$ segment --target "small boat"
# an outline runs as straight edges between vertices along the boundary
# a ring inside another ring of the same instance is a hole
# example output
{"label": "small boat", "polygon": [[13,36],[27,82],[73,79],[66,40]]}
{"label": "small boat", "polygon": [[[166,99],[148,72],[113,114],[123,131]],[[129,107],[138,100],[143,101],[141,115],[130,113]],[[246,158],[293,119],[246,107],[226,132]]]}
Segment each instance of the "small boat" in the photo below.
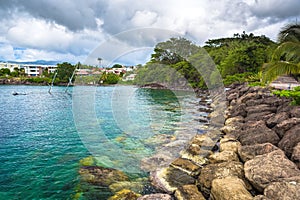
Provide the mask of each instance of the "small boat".
{"label": "small boat", "polygon": [[11,94],[14,95],[26,95],[26,93],[15,92],[15,91]]}

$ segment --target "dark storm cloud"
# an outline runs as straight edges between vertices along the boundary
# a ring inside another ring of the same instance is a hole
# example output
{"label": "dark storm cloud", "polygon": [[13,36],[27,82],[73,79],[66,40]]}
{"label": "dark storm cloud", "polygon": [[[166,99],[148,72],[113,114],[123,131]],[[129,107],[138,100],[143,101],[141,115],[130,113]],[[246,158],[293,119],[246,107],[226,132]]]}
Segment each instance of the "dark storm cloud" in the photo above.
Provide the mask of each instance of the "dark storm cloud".
{"label": "dark storm cloud", "polygon": [[295,18],[300,16],[300,4],[299,0],[256,0],[255,3],[250,6],[250,9],[254,16],[258,17],[259,18],[268,18],[272,21],[277,21],[289,18]]}
{"label": "dark storm cloud", "polygon": [[70,30],[75,31],[80,30],[85,28],[89,28],[93,29],[97,27],[96,18],[99,18],[99,16],[103,15],[106,5],[105,1],[87,0],[83,1],[79,0],[63,0],[65,1],[57,0],[25,0],[27,1],[19,0],[14,0],[10,1],[0,0],[0,11],[1,15],[9,17],[9,13],[13,13],[17,14],[19,12],[29,13],[31,16],[44,19],[48,21],[52,21],[58,24],[62,25],[66,27]]}

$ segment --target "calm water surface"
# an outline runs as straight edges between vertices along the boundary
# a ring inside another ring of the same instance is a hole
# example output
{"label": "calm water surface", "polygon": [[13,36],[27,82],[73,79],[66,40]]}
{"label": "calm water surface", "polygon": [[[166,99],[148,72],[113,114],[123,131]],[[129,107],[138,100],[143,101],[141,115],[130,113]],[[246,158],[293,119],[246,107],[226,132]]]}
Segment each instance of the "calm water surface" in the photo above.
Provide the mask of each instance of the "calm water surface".
{"label": "calm water surface", "polygon": [[[48,94],[48,87],[38,86],[0,86],[0,195],[0,199],[72,199],[81,182],[78,174],[79,160],[95,153],[92,148],[84,138],[84,134],[78,119],[84,124],[90,123],[89,118],[76,118],[76,113],[81,115],[85,107],[84,101],[80,102],[81,107],[77,109],[78,104],[73,104],[74,98],[71,93],[74,88],[70,88],[68,93],[64,93],[65,87],[53,87],[52,94]],[[196,130],[199,104],[198,99],[184,93],[180,95],[180,102],[171,91],[138,89],[131,86],[118,86],[116,87],[96,87],[93,106],[95,114],[97,126],[91,124],[91,127],[98,127],[103,138],[122,150],[123,155],[132,154],[138,164],[143,157],[152,155],[155,151],[155,144],[140,142],[148,139],[157,134],[173,134],[178,124],[189,123]],[[114,151],[108,155],[103,153],[104,165],[121,169],[133,160],[124,159],[114,163]],[[106,152],[110,146],[104,145],[96,145],[97,156],[101,156],[101,151]],[[88,91],[89,87],[82,87],[77,95],[84,95],[84,91]],[[14,91],[27,93],[27,95],[11,95]],[[117,96],[115,92],[117,87],[123,91]],[[122,120],[122,116],[126,116],[127,120]],[[134,150],[138,149],[138,157]],[[97,131],[95,128],[88,133]],[[127,90],[129,95],[124,95]],[[95,140],[100,138],[96,136]]]}

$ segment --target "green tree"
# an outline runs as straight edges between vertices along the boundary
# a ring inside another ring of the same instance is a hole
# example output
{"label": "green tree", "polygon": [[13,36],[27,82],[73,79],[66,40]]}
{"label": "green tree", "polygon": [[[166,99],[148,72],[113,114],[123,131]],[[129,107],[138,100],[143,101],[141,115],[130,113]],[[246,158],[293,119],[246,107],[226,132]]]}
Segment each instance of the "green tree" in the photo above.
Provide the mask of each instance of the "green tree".
{"label": "green tree", "polygon": [[0,75],[2,76],[6,75],[10,75],[11,73],[9,69],[7,68],[3,68],[1,69],[0,70]]}
{"label": "green tree", "polygon": [[70,79],[72,75],[76,67],[76,66],[73,65],[67,62],[63,62],[63,63],[57,65],[57,80],[58,80],[63,83],[68,83],[69,81],[69,77]]}
{"label": "green tree", "polygon": [[114,68],[122,68],[123,66],[119,64],[115,64],[111,67]]}
{"label": "green tree", "polygon": [[273,53],[271,62],[264,64],[263,68],[262,73],[263,82],[270,82],[274,80],[281,75],[296,75],[300,73],[300,53],[299,55],[300,49],[300,25],[296,24],[289,24],[282,29],[278,35],[279,44]]}
{"label": "green tree", "polygon": [[117,75],[113,73],[107,73],[106,79],[105,79],[103,83],[108,84],[114,84],[118,83],[118,82],[120,79],[121,78]]}

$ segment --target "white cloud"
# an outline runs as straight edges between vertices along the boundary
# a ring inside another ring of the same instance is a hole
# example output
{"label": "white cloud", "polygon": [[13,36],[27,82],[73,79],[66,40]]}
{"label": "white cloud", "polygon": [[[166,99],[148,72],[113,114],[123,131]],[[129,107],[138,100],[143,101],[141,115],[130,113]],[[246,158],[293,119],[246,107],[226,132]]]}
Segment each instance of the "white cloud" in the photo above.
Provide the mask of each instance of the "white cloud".
{"label": "white cloud", "polygon": [[144,27],[153,25],[156,21],[158,16],[157,13],[149,11],[144,10],[142,11],[137,11],[133,17],[132,20],[133,25],[139,27],[139,26],[143,26]]}
{"label": "white cloud", "polygon": [[[160,2],[156,0],[145,0],[141,1],[131,0],[114,0],[110,1],[100,0],[69,0],[63,1],[31,0],[25,1],[16,0],[12,1],[0,1],[0,43],[5,45],[6,51],[1,49],[2,57],[21,59],[33,59],[35,55],[37,59],[46,58],[66,60],[72,59],[76,62],[86,56],[110,37],[121,32],[143,27],[164,29],[177,32],[187,36],[201,45],[210,38],[231,37],[234,33],[239,33],[243,31],[266,35],[274,40],[280,28],[286,23],[300,17],[300,7],[299,0],[182,0],[167,0]],[[137,34],[132,37],[124,36],[123,40],[128,46],[137,48],[151,45],[163,38],[151,35],[152,30],[148,28],[149,34]],[[116,49],[112,49],[105,53],[114,55]],[[24,52],[15,50],[15,47],[25,48]],[[136,53],[134,60],[139,60]]]}
{"label": "white cloud", "polygon": [[39,19],[31,18],[19,18],[13,26],[8,30],[7,35],[7,39],[13,43],[14,45],[18,45],[23,47],[30,48],[45,49],[52,50],[60,52],[63,52],[70,43],[72,39],[72,34],[67,31],[65,27],[56,24],[52,22],[47,22],[43,20]]}

